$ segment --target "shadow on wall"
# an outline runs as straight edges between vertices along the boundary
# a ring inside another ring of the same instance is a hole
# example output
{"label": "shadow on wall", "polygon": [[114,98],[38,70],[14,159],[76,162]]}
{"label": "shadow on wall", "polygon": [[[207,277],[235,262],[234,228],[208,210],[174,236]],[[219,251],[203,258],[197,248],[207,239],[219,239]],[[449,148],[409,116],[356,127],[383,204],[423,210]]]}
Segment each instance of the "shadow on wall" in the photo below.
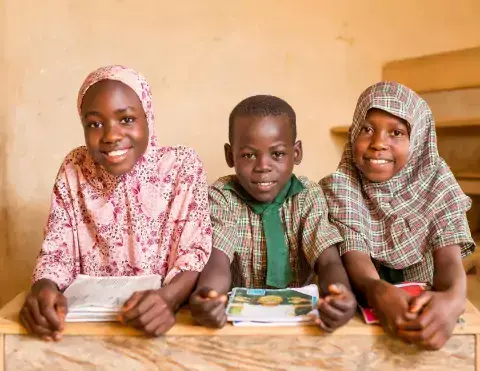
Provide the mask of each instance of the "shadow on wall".
{"label": "shadow on wall", "polygon": [[0,306],[5,304],[22,291],[29,289],[31,276],[35,264],[36,258],[40,250],[43,239],[43,231],[49,209],[48,204],[33,205],[19,199],[12,189],[10,192],[6,192],[5,196],[6,206],[2,208],[4,217],[3,224],[4,243],[1,250],[2,261],[2,265],[0,273]]}

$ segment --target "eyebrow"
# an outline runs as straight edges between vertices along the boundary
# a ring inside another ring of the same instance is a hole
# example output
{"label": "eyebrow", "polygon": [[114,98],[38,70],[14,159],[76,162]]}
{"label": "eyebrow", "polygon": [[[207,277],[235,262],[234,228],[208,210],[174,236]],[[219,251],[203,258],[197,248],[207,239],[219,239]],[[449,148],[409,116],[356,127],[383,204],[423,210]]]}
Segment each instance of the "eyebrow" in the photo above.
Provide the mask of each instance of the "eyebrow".
{"label": "eyebrow", "polygon": [[[279,147],[286,147],[287,145],[286,143],[282,142],[281,143],[277,143],[269,147],[270,150]],[[241,147],[240,146],[240,150],[249,149],[255,151],[258,149],[254,147],[249,145],[245,145]]]}
{"label": "eyebrow", "polygon": [[[135,112],[135,108],[132,106],[126,106],[128,107],[120,108],[114,111],[115,114],[118,114],[127,112],[128,110],[133,111]],[[82,116],[85,118],[89,116],[102,116],[102,114],[100,112],[96,111],[88,111]]]}

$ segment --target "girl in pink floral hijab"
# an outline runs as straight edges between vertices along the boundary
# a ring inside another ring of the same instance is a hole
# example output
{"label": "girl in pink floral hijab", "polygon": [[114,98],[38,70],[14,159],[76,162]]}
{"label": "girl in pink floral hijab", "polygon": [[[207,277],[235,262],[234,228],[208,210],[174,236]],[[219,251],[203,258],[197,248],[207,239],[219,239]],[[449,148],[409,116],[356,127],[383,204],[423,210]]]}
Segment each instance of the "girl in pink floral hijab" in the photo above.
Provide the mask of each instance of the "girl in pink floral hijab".
{"label": "girl in pink floral hijab", "polygon": [[59,339],[67,310],[67,304],[62,292],[80,274],[95,276],[128,276],[156,274],[162,277],[162,289],[136,293],[125,305],[122,320],[152,335],[162,334],[174,324],[174,313],[189,295],[211,252],[211,227],[208,210],[207,184],[201,161],[193,150],[183,147],[158,147],[154,129],[154,117],[150,89],[145,79],[135,71],[121,66],[108,66],[95,71],[88,76],[80,89],[78,97],[78,110],[84,129],[86,145],[73,150],[63,162],[54,185],[50,214],[45,230],[45,239],[34,271],[32,289],[21,312],[21,321],[28,331],[47,339]]}

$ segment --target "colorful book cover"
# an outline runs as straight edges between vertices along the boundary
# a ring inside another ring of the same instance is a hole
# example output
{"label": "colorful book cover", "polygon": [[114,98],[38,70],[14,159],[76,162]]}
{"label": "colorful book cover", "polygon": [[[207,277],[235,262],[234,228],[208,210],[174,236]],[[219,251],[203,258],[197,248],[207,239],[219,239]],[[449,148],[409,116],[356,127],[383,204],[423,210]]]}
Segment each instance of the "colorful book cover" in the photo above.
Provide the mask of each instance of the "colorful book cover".
{"label": "colorful book cover", "polygon": [[291,322],[302,322],[311,321],[310,313],[314,313],[314,309],[319,295],[317,285],[310,285],[300,288],[294,288],[273,290],[269,289],[258,289],[234,288],[230,296],[226,310],[229,321],[237,322],[273,322],[282,323]]}
{"label": "colorful book cover", "polygon": [[[428,285],[425,283],[411,282],[413,283],[405,283],[394,285],[400,288],[407,292],[411,295],[415,297],[420,295],[423,291],[428,289]],[[360,311],[364,319],[367,324],[372,324],[379,323],[379,319],[378,319],[374,310],[370,308],[366,308],[359,306]]]}

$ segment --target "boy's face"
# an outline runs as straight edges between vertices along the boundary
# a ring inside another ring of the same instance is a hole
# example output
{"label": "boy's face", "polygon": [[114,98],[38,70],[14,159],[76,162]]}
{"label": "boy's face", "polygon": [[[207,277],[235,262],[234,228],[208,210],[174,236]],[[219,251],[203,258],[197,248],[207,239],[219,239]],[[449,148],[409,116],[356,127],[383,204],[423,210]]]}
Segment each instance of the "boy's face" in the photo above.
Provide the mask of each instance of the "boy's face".
{"label": "boy's face", "polygon": [[236,175],[241,186],[257,201],[267,203],[271,202],[285,186],[292,174],[294,164],[300,164],[302,157],[302,146],[300,141],[294,142],[293,134],[288,117],[282,115],[261,117],[257,116],[240,116],[235,118],[233,129],[233,143],[225,145],[225,155],[228,166],[235,167]]}
{"label": "boy's face", "polygon": [[129,172],[144,153],[148,145],[148,139],[149,133],[147,119],[141,103],[135,92],[128,86],[118,81],[108,80],[103,80],[90,87],[84,97],[81,109],[82,120],[86,145],[93,159],[113,175],[118,176]]}
{"label": "boy's face", "polygon": [[409,128],[403,120],[382,110],[376,109],[371,109],[366,116],[363,126],[358,136],[353,145],[353,155],[355,163],[359,170],[372,182],[383,182],[389,180],[404,168],[408,161],[410,140],[409,137]]}

